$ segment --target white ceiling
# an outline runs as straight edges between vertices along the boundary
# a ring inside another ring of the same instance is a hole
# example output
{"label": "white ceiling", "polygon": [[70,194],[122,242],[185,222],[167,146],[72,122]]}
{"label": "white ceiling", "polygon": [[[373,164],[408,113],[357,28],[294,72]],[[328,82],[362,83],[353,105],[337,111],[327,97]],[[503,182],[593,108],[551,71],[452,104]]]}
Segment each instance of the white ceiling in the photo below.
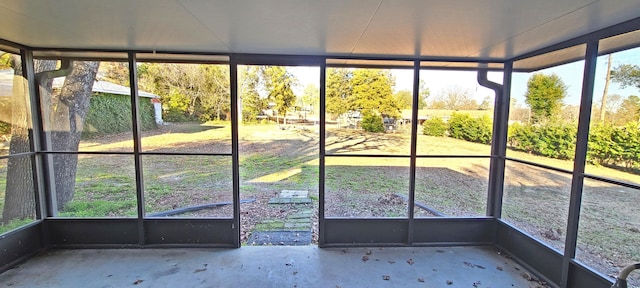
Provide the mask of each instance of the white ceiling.
{"label": "white ceiling", "polygon": [[0,4],[0,38],[33,47],[62,48],[84,48],[197,52],[281,54],[305,55],[465,57],[480,59],[508,59],[640,16],[640,0],[481,0],[260,0],[104,0],[100,1],[78,0],[3,0]]}

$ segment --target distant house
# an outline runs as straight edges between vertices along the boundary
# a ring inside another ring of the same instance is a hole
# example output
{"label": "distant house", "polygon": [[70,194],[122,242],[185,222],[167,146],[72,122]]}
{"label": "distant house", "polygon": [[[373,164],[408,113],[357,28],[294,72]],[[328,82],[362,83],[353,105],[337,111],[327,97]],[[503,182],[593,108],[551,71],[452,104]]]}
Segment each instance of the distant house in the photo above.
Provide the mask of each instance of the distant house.
{"label": "distant house", "polygon": [[[92,88],[93,96],[99,96],[117,95],[130,96],[131,89],[128,87],[106,81],[96,80]],[[160,96],[155,94],[140,90],[138,90],[138,97],[148,98],[153,105],[154,109],[154,116],[156,124],[163,124],[162,113],[162,106],[160,100]],[[64,77],[55,78],[53,82],[53,89],[60,89],[64,82]]]}
{"label": "distant house", "polygon": [[[130,117],[126,117],[127,113],[122,113],[121,108],[116,111],[95,111],[103,108],[98,107],[98,102],[96,97],[108,97],[117,102],[125,103],[127,110],[130,106],[129,102],[130,88],[128,87],[105,81],[96,80],[92,88],[92,96],[91,106],[85,121],[85,132],[92,133],[102,133],[123,132],[122,130],[131,130]],[[162,108],[159,95],[139,90],[138,95],[145,100],[140,101],[141,117],[143,128],[149,129],[154,127],[158,124],[163,124],[162,113]],[[13,93],[14,70],[10,69],[0,70],[0,122],[11,123],[10,99]],[[61,88],[64,82],[64,77],[55,78],[52,85],[54,90]],[[93,115],[99,115],[101,114],[112,114],[116,116],[103,117],[103,119],[92,119]],[[110,126],[108,130],[104,131],[103,127]],[[102,122],[113,122],[111,123],[101,123]],[[91,123],[91,121],[100,123]],[[119,127],[114,130],[114,127]],[[124,119],[118,119],[124,117]]]}

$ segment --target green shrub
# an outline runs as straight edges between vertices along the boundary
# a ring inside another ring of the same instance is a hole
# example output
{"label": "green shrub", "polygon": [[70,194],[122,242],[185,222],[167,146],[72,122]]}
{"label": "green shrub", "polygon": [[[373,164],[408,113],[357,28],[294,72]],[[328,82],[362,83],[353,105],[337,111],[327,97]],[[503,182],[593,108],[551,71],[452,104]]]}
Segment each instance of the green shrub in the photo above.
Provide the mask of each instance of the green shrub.
{"label": "green shrub", "polygon": [[516,123],[509,128],[508,142],[511,148],[552,158],[563,159],[572,159],[575,151],[575,142],[577,131],[577,126],[570,124],[556,123],[552,123],[541,125],[524,125]]}
{"label": "green shrub", "polygon": [[385,130],[382,118],[378,115],[367,113],[363,115],[361,124],[363,129],[364,130],[368,132],[376,132],[374,133],[384,132]]}
{"label": "green shrub", "polygon": [[423,122],[423,133],[424,135],[441,137],[446,135],[447,129],[447,123],[442,119],[438,117],[434,117],[429,119],[428,119]]}
{"label": "green shrub", "polygon": [[[82,136],[100,135],[130,131],[132,130],[131,111],[131,100],[129,96],[124,95],[102,94],[95,94],[91,96],[89,111],[86,116]],[[149,98],[140,98],[140,121],[142,130],[148,130],[158,128],[156,127],[154,107]]]}
{"label": "green shrub", "polygon": [[11,124],[9,123],[4,122],[0,121],[0,135],[9,134],[11,133]]}
{"label": "green shrub", "polygon": [[485,116],[478,118],[473,118],[467,114],[462,114],[454,113],[451,117],[448,123],[449,125],[449,134],[451,137],[477,143],[490,144],[492,132],[491,120],[489,117]]}
{"label": "green shrub", "polygon": [[620,146],[612,140],[612,136],[614,128],[608,125],[599,124],[590,128],[588,148],[588,161],[593,164],[604,165],[610,165],[615,164],[619,155]]}

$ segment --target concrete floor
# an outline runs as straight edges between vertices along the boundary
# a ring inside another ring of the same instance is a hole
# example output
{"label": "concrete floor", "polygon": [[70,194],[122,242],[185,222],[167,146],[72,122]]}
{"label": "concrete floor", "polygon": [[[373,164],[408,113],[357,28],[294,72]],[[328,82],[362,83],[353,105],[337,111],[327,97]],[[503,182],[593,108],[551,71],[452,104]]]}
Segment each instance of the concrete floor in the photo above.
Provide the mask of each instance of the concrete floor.
{"label": "concrete floor", "polygon": [[237,249],[191,249],[53,250],[36,257],[0,275],[0,287],[201,287],[343,287],[470,287],[474,288],[529,287],[542,287],[535,281],[530,281],[530,276],[521,266],[489,247],[401,248],[343,248],[320,249],[315,246],[248,246]]}

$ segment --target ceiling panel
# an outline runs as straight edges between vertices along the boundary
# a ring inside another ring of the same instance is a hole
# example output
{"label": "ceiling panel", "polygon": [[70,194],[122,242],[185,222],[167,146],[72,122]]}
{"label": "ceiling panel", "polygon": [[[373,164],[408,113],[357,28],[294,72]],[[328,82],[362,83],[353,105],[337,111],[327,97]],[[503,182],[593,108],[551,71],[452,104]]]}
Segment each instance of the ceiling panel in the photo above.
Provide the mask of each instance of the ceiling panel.
{"label": "ceiling panel", "polygon": [[378,5],[378,1],[361,0],[353,1],[278,0],[272,1],[260,1],[242,0],[234,1],[182,0],[183,5],[210,29],[216,32],[233,52],[246,53],[305,54],[349,53],[367,24]]}
{"label": "ceiling panel", "polygon": [[600,29],[638,17],[640,0],[599,1],[595,0],[532,1],[524,0],[488,0],[482,1],[460,0],[263,0],[259,1],[247,0],[114,0],[106,1],[72,0],[43,1],[37,0],[2,0],[0,6],[0,38],[34,47],[89,49],[143,50],[187,52],[313,55],[343,56],[416,57],[470,58],[492,60],[508,59]]}

